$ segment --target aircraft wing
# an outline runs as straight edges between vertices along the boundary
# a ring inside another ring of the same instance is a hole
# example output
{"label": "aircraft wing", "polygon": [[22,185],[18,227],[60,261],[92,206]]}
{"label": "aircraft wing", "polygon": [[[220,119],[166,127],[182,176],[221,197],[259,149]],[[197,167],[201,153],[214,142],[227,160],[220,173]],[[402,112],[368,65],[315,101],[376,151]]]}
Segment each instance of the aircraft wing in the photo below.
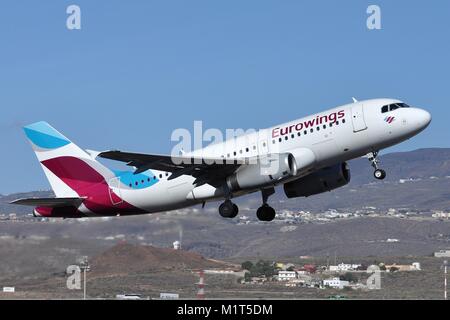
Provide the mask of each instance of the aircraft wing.
{"label": "aircraft wing", "polygon": [[83,202],[84,198],[25,198],[23,199],[19,199],[12,202],[9,204],[22,205],[33,206],[37,207],[41,206],[46,207],[66,207],[71,206],[78,207]]}
{"label": "aircraft wing", "polygon": [[187,156],[178,156],[147,154],[134,153],[117,151],[104,151],[97,155],[102,158],[124,162],[128,165],[136,168],[135,175],[150,169],[165,171],[172,173],[168,180],[176,178],[184,174],[196,177],[194,184],[199,185],[209,183],[213,185],[220,184],[223,179],[235,171],[239,166],[248,162],[247,158],[234,160],[219,158],[199,158]]}

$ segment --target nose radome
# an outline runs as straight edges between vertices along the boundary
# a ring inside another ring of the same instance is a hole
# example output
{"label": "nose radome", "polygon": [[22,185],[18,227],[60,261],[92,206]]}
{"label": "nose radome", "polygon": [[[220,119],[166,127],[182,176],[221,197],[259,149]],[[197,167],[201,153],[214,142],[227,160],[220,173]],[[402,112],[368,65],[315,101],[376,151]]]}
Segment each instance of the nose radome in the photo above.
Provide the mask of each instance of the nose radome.
{"label": "nose radome", "polygon": [[420,124],[423,128],[427,127],[430,123],[432,119],[431,115],[428,111],[421,109],[419,109],[417,110],[418,114],[418,119]]}

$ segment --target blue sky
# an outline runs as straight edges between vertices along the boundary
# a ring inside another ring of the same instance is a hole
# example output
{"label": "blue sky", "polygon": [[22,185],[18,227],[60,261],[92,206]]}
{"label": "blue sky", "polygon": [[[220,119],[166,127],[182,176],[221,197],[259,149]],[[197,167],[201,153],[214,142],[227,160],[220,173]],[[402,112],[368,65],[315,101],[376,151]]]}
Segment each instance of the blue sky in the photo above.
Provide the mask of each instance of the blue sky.
{"label": "blue sky", "polygon": [[[170,136],[174,128],[192,128],[194,120],[203,120],[206,128],[258,128],[272,125],[350,102],[352,96],[362,99],[381,97],[398,98],[431,111],[434,121],[424,133],[390,150],[410,150],[423,147],[450,147],[448,126],[449,112],[450,1],[344,1],[293,1],[243,0],[211,1],[205,0],[175,1],[50,0],[40,1],[2,0],[0,7],[0,145],[3,151],[0,160],[1,175],[0,193],[48,188],[48,184],[21,130],[21,126],[40,120],[46,120],[82,147],[98,150],[114,148],[144,152],[168,153],[173,146]],[[82,30],[70,31],[66,28],[66,7],[71,4],[80,5],[82,13]],[[369,4],[379,4],[382,15],[382,30],[369,31],[366,27],[366,9]]]}

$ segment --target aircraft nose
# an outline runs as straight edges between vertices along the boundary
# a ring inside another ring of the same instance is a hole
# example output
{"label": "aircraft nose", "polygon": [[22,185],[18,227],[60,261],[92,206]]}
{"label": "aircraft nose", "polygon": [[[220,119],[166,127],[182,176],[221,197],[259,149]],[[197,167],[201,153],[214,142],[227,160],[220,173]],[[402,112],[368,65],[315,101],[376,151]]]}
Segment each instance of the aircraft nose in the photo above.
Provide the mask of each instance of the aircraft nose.
{"label": "aircraft nose", "polygon": [[431,119],[431,115],[428,111],[418,108],[411,108],[408,112],[410,116],[409,117],[410,128],[416,133],[420,132],[426,128],[430,123],[432,118]]}
{"label": "aircraft nose", "polygon": [[423,129],[427,127],[430,123],[432,119],[431,115],[428,111],[421,109],[417,109],[416,114],[417,112],[416,118],[417,116],[417,121],[419,125],[420,128]]}

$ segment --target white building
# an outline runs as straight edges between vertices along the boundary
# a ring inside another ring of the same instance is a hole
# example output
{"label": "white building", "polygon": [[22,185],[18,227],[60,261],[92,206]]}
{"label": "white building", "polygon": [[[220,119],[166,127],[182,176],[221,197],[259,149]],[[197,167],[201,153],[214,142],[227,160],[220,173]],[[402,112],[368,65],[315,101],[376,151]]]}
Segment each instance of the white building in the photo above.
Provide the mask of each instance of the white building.
{"label": "white building", "polygon": [[349,281],[340,280],[339,278],[334,278],[330,279],[327,279],[323,280],[323,286],[328,287],[342,289],[350,284]]}
{"label": "white building", "polygon": [[123,300],[139,300],[143,299],[141,295],[139,294],[117,294],[116,297],[116,299]]}
{"label": "white building", "polygon": [[297,273],[294,271],[279,271],[278,274],[278,281],[288,281],[293,280],[297,278]]}
{"label": "white building", "polygon": [[173,242],[173,249],[178,250],[180,250],[181,246],[181,242],[180,241],[177,241]]}
{"label": "white building", "polygon": [[446,212],[441,211],[437,212],[436,212],[433,214],[432,215],[433,218],[439,218],[443,219],[441,218],[449,219],[450,217],[450,212]]}
{"label": "white building", "polygon": [[415,262],[410,266],[412,266],[412,270],[421,270],[421,264],[419,262]]}
{"label": "white building", "polygon": [[396,214],[396,212],[397,210],[393,208],[389,208],[391,209],[388,209],[387,215],[392,215]]}
{"label": "white building", "polygon": [[450,257],[450,249],[446,249],[448,250],[440,250],[434,253],[434,256],[440,258],[446,257]]}
{"label": "white building", "polygon": [[362,265],[358,264],[348,264],[342,263],[337,265],[330,265],[329,267],[329,271],[336,272],[354,271],[355,270]]}
{"label": "white building", "polygon": [[179,294],[175,293],[160,293],[160,299],[165,300],[175,300],[179,299]]}
{"label": "white building", "polygon": [[399,240],[394,238],[389,238],[385,241],[388,243],[400,242],[399,241]]}

